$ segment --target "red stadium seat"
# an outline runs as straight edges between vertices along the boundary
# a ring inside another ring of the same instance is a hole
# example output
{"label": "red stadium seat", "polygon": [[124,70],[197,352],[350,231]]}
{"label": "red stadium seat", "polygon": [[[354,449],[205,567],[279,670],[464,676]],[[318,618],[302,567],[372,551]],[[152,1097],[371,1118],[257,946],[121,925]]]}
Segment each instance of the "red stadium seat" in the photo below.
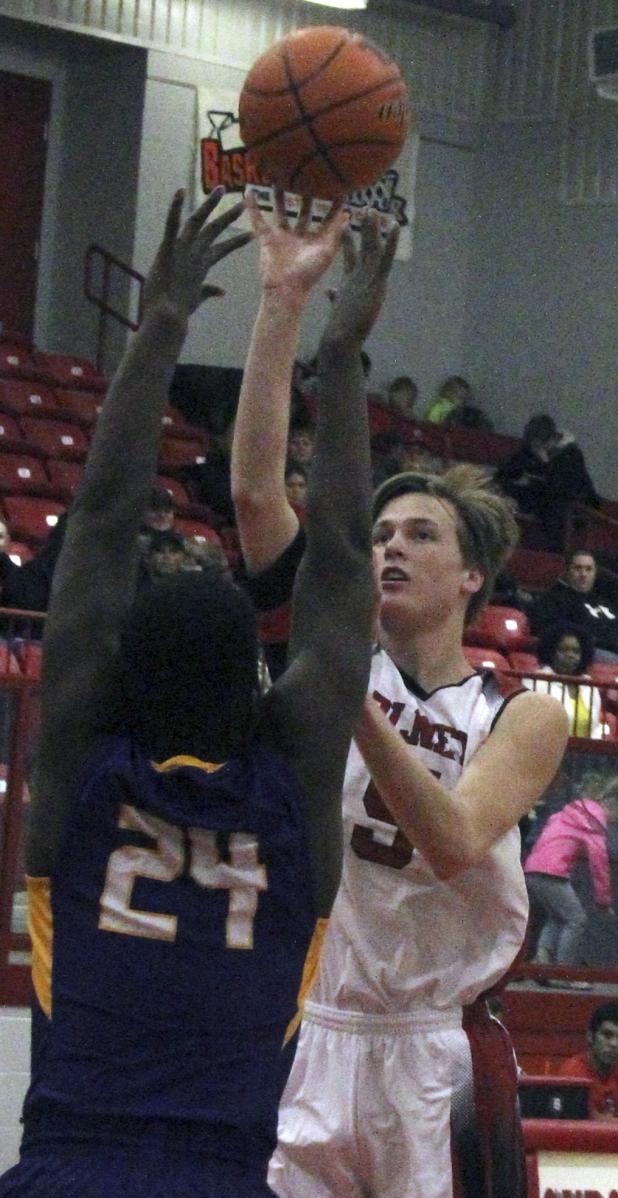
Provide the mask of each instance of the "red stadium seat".
{"label": "red stadium seat", "polygon": [[0,455],[0,493],[44,493],[49,492],[49,481],[40,459],[28,456],[9,453]]}
{"label": "red stadium seat", "polygon": [[510,666],[508,661],[501,653],[494,649],[465,645],[464,650],[465,656],[470,665],[476,670],[483,669],[509,670]]}
{"label": "red stadium seat", "polygon": [[215,530],[208,525],[202,522],[188,518],[182,518],[175,521],[174,528],[184,536],[210,541],[215,544],[220,545],[222,544],[221,538]]}
{"label": "red stadium seat", "polygon": [[13,417],[0,412],[0,452],[9,451],[24,452],[25,446],[22,434],[16,421]]}
{"label": "red stadium seat", "polygon": [[189,440],[200,440],[205,447],[208,441],[208,432],[193,425],[188,424],[177,410],[169,406],[163,415],[162,422],[164,433],[167,437],[179,438]]}
{"label": "red stadium seat", "polygon": [[6,550],[11,560],[17,565],[21,565],[30,560],[33,556],[31,548],[24,543],[11,539]]}
{"label": "red stadium seat", "polygon": [[18,675],[22,672],[17,659],[12,651],[4,641],[0,641],[0,678]]}
{"label": "red stadium seat", "polygon": [[29,351],[24,345],[1,341],[0,346],[0,377],[27,377],[32,373],[34,366]]}
{"label": "red stadium seat", "polygon": [[168,491],[173,498],[175,506],[181,509],[190,505],[191,502],[183,485],[175,479],[166,476],[158,475],[155,480],[156,485],[161,487]]}
{"label": "red stadium seat", "polygon": [[53,420],[40,421],[24,417],[20,422],[22,432],[29,445],[47,457],[62,458],[70,460],[84,460],[88,450],[88,437],[79,425]]}
{"label": "red stadium seat", "polygon": [[68,503],[74,495],[84,470],[79,462],[49,458],[46,463],[47,472],[51,483],[61,499]]}
{"label": "red stadium seat", "polygon": [[107,381],[86,358],[43,352],[35,350],[32,355],[34,366],[37,376],[50,382],[51,386],[58,386],[62,388],[81,389],[98,392],[106,391]]}
{"label": "red stadium seat", "polygon": [[372,437],[393,428],[392,414],[387,407],[374,401],[368,401],[368,412],[369,432]]}
{"label": "red stadium seat", "polygon": [[512,649],[530,650],[536,646],[536,638],[532,637],[526,615],[517,609],[490,605],[483,609],[474,624],[466,629],[463,641],[467,644],[494,647],[508,652]]}
{"label": "red stadium seat", "polygon": [[19,665],[23,673],[30,678],[40,679],[41,675],[42,659],[42,647],[40,642],[28,640],[21,645],[17,651],[17,656]]}
{"label": "red stadium seat", "polygon": [[513,552],[507,564],[508,571],[513,575],[521,586],[539,591],[546,590],[554,584],[564,570],[564,559],[561,554],[539,550],[528,549],[519,545]]}
{"label": "red stadium seat", "polygon": [[55,395],[60,418],[75,422],[90,427],[96,422],[102,405],[103,399],[102,395],[91,392],[56,388]]}
{"label": "red stadium seat", "polygon": [[540,664],[535,654],[529,652],[517,651],[510,651],[508,654],[508,659],[512,669],[530,674],[538,672]]}
{"label": "red stadium seat", "polygon": [[37,545],[44,541],[56,523],[60,514],[65,510],[64,505],[54,500],[20,495],[9,495],[4,498],[4,507],[12,533],[16,537],[24,540],[28,543]]}
{"label": "red stadium seat", "polygon": [[603,687],[601,692],[602,698],[602,708],[607,711],[618,712],[618,663],[593,663],[589,667],[589,672],[594,682]]}
{"label": "red stadium seat", "polygon": [[22,379],[0,380],[0,410],[18,417],[56,417],[60,414],[53,392],[45,385],[39,381],[33,381]]}
{"label": "red stadium seat", "polygon": [[448,459],[450,455],[449,438],[449,429],[446,425],[429,422],[421,422],[415,425],[410,424],[410,428],[416,430],[415,437],[410,439],[411,443],[418,439],[419,433],[422,439],[423,448],[432,456]]}
{"label": "red stadium seat", "polygon": [[162,441],[159,453],[159,467],[162,473],[172,470],[184,465],[200,464],[205,460],[206,452],[205,446],[198,440],[186,440],[178,438],[166,438]]}

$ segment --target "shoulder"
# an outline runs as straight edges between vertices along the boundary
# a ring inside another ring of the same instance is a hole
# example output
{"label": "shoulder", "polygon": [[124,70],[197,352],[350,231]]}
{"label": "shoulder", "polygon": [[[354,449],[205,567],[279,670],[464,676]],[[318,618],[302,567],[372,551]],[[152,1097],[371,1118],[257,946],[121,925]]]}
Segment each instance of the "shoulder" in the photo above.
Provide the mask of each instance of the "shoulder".
{"label": "shoulder", "polygon": [[568,736],[568,716],[560,700],[548,694],[523,688],[504,699],[492,723],[492,738],[509,739],[522,750],[537,748],[543,742],[548,756],[563,750]]}

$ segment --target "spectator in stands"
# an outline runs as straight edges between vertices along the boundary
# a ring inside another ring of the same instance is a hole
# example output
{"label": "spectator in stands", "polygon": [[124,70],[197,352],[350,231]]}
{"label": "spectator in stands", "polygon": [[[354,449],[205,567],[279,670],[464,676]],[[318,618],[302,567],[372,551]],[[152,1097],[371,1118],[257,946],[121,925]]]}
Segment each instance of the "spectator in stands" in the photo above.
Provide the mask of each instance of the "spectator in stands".
{"label": "spectator in stands", "polygon": [[151,580],[156,580],[174,575],[184,570],[186,563],[186,555],[184,539],[181,534],[172,530],[159,532],[154,531],[150,537],[146,552],[146,564]]}
{"label": "spectator in stands", "polygon": [[388,386],[388,406],[395,415],[411,421],[416,418],[415,407],[418,396],[418,386],[410,376],[397,376]]}
{"label": "spectator in stands", "polygon": [[472,388],[466,379],[461,376],[449,376],[442,384],[437,396],[431,403],[425,414],[424,420],[434,423],[443,423],[459,408],[466,404],[472,404],[474,399]]}
{"label": "spectator in stands", "polygon": [[51,530],[46,540],[30,561],[18,565],[12,561],[5,548],[0,550],[0,582],[2,606],[29,611],[43,612],[47,610],[53,574],[63,541],[67,516],[63,513]]}
{"label": "spectator in stands", "polygon": [[184,538],[185,558],[182,569],[187,570],[200,570],[204,573],[208,573],[219,577],[231,577],[230,565],[222,546],[204,537],[191,536]]}
{"label": "spectator in stands", "polygon": [[411,468],[408,464],[408,450],[397,430],[391,428],[375,434],[371,440],[373,486],[377,487],[391,477]]}
{"label": "spectator in stands", "polygon": [[587,1033],[587,1050],[573,1056],[562,1062],[557,1071],[560,1076],[590,1081],[590,1118],[610,1121],[618,1118],[618,1001],[609,1001],[592,1011]]}
{"label": "spectator in stands", "polygon": [[515,499],[522,513],[536,516],[546,532],[546,548],[559,551],[562,547],[569,507],[575,502],[598,508],[600,501],[587,469],[582,451],[571,434],[559,432],[551,416],[543,414],[532,418],[525,427],[521,448],[497,469],[495,478],[502,491]]}
{"label": "spectator in stands", "polygon": [[175,516],[175,506],[172,494],[166,487],[155,485],[152,489],[148,507],[144,516],[143,529],[148,531],[152,530],[160,532],[171,530],[174,524]]}
{"label": "spectator in stands", "polygon": [[305,467],[302,463],[295,461],[289,461],[286,467],[285,476],[285,488],[288,501],[295,509],[304,509],[306,501],[307,486],[308,480],[308,473]]}
{"label": "spectator in stands", "polygon": [[217,521],[225,524],[234,525],[235,517],[231,496],[230,469],[230,456],[234,425],[234,414],[228,411],[229,423],[219,432],[210,434],[209,446],[203,462],[181,467],[176,473],[187,486],[193,499],[197,502],[207,506]]}
{"label": "spectator in stands", "polygon": [[315,424],[308,418],[303,418],[298,420],[291,425],[288,440],[288,460],[301,464],[306,470],[310,465],[313,454],[315,435]]}
{"label": "spectator in stands", "polygon": [[[530,897],[543,911],[546,919],[538,940],[534,959],[536,963],[564,965],[579,963],[581,939],[587,920],[587,914],[570,878],[579,857],[587,857],[595,902],[600,909],[613,917],[614,912],[607,838],[607,826],[618,819],[618,783],[614,778],[601,792],[597,798],[581,797],[569,803],[549,818],[523,865]],[[578,989],[590,987],[577,981],[561,980],[555,984],[560,987]]]}
{"label": "spectator in stands", "polygon": [[599,739],[603,736],[601,717],[601,696],[598,688],[591,686],[589,676],[586,672],[594,657],[594,640],[587,629],[567,622],[558,622],[545,628],[538,643],[537,654],[540,665],[539,673],[565,675],[573,678],[574,682],[544,681],[532,679],[523,679],[523,686],[551,694],[561,701],[569,717],[569,732],[571,736]]}
{"label": "spectator in stands", "polygon": [[560,435],[552,418],[544,413],[533,417],[529,420],[524,429],[520,448],[497,468],[495,475],[495,481],[503,492],[516,501],[520,513],[535,515],[540,518],[545,502],[547,477],[551,452],[558,443]]}
{"label": "spectator in stands", "polygon": [[618,662],[618,609],[609,598],[600,595],[597,587],[598,569],[595,557],[589,550],[579,549],[573,551],[567,558],[565,576],[557,581],[545,594],[541,595],[532,608],[531,617],[532,631],[539,636],[549,625],[566,621],[585,629],[593,636],[595,645],[594,661]]}

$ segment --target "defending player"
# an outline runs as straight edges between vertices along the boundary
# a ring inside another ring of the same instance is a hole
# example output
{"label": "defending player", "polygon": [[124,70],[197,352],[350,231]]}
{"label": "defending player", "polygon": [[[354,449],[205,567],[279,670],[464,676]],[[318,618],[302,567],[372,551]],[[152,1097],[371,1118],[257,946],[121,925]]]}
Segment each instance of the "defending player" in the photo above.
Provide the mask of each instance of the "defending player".
{"label": "defending player", "polygon": [[[505,701],[496,676],[472,673],[462,650],[463,629],[491,593],[494,578],[515,542],[516,528],[508,505],[491,491],[479,471],[463,467],[439,477],[405,474],[387,481],[374,498],[374,557],[380,600],[379,644],[374,651],[368,700],[349,757],[344,788],[344,870],[281,1110],[278,1148],[270,1181],[281,1198],[444,1198],[516,1198],[524,1192],[525,1178],[517,1118],[513,1054],[504,1029],[488,1017],[480,995],[504,975],[523,941],[528,905],[520,862],[518,821],[550,782],[566,744],[566,721],[561,707],[546,696],[520,693]],[[278,604],[284,600],[282,581],[303,536],[285,499],[282,445],[286,420],[279,398],[266,387],[239,410],[233,456],[233,481],[244,557],[265,595],[271,565]],[[274,344],[280,329],[270,328]]]}
{"label": "defending player", "polygon": [[[222,191],[217,192],[179,229],[182,193],[172,203],[163,242],[146,287],[144,320],[107,394],[58,565],[44,646],[42,738],[35,785],[28,860],[37,1001],[51,1018],[27,1098],[21,1162],[0,1181],[1,1198],[260,1198],[268,1194],[266,1167],[275,1142],[277,1107],[286,1074],[283,1035],[293,1032],[303,965],[337,890],[341,847],[340,791],[350,736],[366,688],[373,593],[370,548],[368,434],[358,390],[339,391],[341,368],[355,373],[365,308],[351,278],[328,322],[319,351],[323,417],[318,426],[320,464],[311,478],[306,549],[294,600],[292,665],[259,706],[255,618],[246,596],[231,584],[187,573],[134,598],[138,529],[150,492],[170,376],[195,306],[218,290],[203,282],[212,264],[248,240],[248,234],[217,240],[242,207],[209,220]],[[280,287],[267,278],[262,311],[281,295],[298,321],[311,288],[335,255],[347,219],[338,208],[315,236],[309,232],[307,207],[279,257]],[[361,268],[378,283],[388,272],[389,253],[367,240]],[[247,366],[249,376],[262,368],[255,338]]]}

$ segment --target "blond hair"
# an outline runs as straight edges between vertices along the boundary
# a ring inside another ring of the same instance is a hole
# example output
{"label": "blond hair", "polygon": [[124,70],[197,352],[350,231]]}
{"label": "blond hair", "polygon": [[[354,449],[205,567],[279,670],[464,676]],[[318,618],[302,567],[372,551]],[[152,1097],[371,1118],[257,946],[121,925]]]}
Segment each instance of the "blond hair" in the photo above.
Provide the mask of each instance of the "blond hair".
{"label": "blond hair", "polygon": [[462,464],[450,468],[440,475],[415,472],[408,472],[392,476],[376,490],[373,501],[373,517],[375,521],[385,505],[397,496],[408,493],[421,493],[449,503],[455,509],[457,537],[464,564],[469,568],[477,568],[483,576],[482,587],[469,598],[464,624],[469,625],[489,600],[493,591],[496,577],[513,550],[518,540],[518,532],[513,503],[493,489],[492,481],[482,469],[471,465]]}

